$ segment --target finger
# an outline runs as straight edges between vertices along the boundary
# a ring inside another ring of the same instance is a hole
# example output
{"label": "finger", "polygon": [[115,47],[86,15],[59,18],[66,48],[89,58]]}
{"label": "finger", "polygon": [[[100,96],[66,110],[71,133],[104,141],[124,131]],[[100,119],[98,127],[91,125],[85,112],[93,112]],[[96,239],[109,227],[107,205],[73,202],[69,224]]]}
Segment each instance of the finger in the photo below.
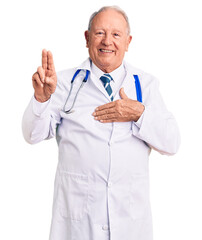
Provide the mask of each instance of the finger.
{"label": "finger", "polygon": [[51,85],[52,81],[53,80],[49,77],[47,77],[46,76],[45,81],[48,85]]}
{"label": "finger", "polygon": [[56,84],[53,78],[49,77],[47,77],[45,78],[45,82],[48,86],[49,84],[49,87],[52,87],[56,85]]}
{"label": "finger", "polygon": [[113,119],[113,117],[111,118],[98,120],[102,123],[106,123],[115,122],[127,122],[129,121],[122,118],[118,118],[116,115]]}
{"label": "finger", "polygon": [[100,106],[95,109],[95,111],[99,111],[110,108],[114,107],[116,103],[116,101],[115,101],[108,103]]}
{"label": "finger", "polygon": [[46,76],[49,77],[51,77],[53,75],[53,71],[51,70],[47,70],[46,72]]}
{"label": "finger", "polygon": [[44,83],[45,79],[45,71],[44,70],[41,66],[37,68],[37,71],[39,75],[41,81]]}
{"label": "finger", "polygon": [[95,117],[109,114],[117,112],[115,110],[115,108],[108,108],[106,109],[94,112],[92,115]]}
{"label": "finger", "polygon": [[113,121],[111,120],[116,121],[114,120],[118,121],[118,117],[116,113],[108,113],[110,114],[105,114],[101,116],[97,116],[96,115],[95,120],[102,121],[104,120]]}
{"label": "finger", "polygon": [[115,119],[109,119],[107,120],[100,120],[101,123],[106,123],[117,122],[121,122]]}
{"label": "finger", "polygon": [[121,88],[119,92],[121,99],[125,99],[129,97],[125,94],[124,89],[125,88]]}
{"label": "finger", "polygon": [[42,83],[38,73],[37,71],[32,77],[33,85],[35,83],[40,86],[43,87],[43,83]]}
{"label": "finger", "polygon": [[100,120],[101,123],[105,123],[116,122],[128,122],[126,120],[119,118],[121,119],[115,118],[113,119]]}
{"label": "finger", "polygon": [[43,49],[42,52],[42,68],[45,70],[47,70],[48,61],[47,58],[47,53],[46,49]]}
{"label": "finger", "polygon": [[55,68],[54,65],[53,56],[50,50],[49,52],[48,50],[47,55],[47,69],[49,70],[53,70],[54,72]]}

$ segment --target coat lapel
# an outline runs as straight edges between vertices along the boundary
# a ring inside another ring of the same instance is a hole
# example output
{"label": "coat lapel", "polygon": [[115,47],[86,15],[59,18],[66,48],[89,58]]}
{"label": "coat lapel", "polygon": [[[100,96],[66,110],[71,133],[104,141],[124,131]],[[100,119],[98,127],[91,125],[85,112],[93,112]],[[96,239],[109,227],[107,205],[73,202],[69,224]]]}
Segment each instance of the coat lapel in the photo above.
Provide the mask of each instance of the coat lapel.
{"label": "coat lapel", "polygon": [[[120,88],[123,87],[125,92],[128,97],[132,99],[137,100],[136,89],[135,84],[135,80],[133,76],[135,74],[137,74],[138,76],[139,71],[133,67],[128,64],[129,63],[124,62],[124,66],[126,70],[126,75],[120,87]],[[77,69],[81,69],[88,70],[90,71],[90,75],[88,79],[88,81],[94,85],[105,97],[110,103],[111,100],[104,87],[101,81],[92,73],[91,68],[91,61],[89,57],[88,59],[81,64]],[[114,94],[114,100],[120,99],[119,90],[121,89],[118,89]]]}

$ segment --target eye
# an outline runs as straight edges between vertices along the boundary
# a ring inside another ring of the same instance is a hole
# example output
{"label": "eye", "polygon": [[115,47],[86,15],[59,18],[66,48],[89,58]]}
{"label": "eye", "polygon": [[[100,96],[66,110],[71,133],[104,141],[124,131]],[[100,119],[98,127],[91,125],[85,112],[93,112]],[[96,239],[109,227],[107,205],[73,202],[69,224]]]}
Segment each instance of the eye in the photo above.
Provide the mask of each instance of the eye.
{"label": "eye", "polygon": [[104,35],[104,32],[100,31],[99,31],[95,33],[97,34],[96,35],[100,36]]}
{"label": "eye", "polygon": [[121,34],[117,33],[112,34],[115,36],[113,37],[119,38],[121,36],[119,35]]}

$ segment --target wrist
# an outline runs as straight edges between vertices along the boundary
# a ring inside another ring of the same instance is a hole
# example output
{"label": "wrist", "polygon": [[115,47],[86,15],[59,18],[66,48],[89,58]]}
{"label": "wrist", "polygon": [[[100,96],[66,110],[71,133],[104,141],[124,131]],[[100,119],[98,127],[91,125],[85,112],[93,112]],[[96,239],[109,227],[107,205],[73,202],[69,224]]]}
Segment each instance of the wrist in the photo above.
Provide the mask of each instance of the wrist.
{"label": "wrist", "polygon": [[35,93],[34,95],[35,99],[39,102],[42,103],[48,101],[50,98],[50,96],[37,96]]}
{"label": "wrist", "polygon": [[135,122],[137,122],[142,115],[145,109],[145,106],[141,103],[139,103],[139,104],[136,115]]}

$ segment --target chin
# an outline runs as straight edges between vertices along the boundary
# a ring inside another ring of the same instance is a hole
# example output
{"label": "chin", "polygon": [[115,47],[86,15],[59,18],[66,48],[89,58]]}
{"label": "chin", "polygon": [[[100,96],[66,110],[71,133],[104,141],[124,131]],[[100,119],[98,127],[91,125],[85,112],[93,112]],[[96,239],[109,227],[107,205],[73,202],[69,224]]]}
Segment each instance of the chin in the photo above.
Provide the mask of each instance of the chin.
{"label": "chin", "polygon": [[103,66],[107,66],[105,67],[112,65],[112,60],[111,59],[107,59],[105,58],[106,59],[102,59],[99,61],[99,65]]}

